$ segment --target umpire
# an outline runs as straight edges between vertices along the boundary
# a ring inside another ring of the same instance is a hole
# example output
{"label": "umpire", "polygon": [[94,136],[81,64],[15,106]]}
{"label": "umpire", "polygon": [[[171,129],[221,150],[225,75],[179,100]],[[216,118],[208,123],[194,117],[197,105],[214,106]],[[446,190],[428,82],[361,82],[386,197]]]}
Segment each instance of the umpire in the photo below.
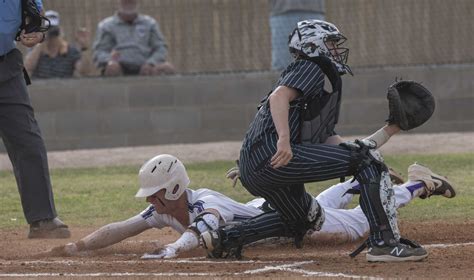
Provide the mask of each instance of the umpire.
{"label": "umpire", "polygon": [[24,26],[22,19],[22,2],[34,3],[32,1],[0,1],[0,135],[3,140],[13,167],[25,217],[30,226],[28,238],[67,238],[71,236],[67,225],[57,218],[49,174],[46,150],[30,101],[26,86],[23,64],[22,54],[15,46],[15,39],[19,30],[22,29],[18,39],[23,46],[32,47],[44,39],[45,34],[41,32],[32,32],[25,34]]}

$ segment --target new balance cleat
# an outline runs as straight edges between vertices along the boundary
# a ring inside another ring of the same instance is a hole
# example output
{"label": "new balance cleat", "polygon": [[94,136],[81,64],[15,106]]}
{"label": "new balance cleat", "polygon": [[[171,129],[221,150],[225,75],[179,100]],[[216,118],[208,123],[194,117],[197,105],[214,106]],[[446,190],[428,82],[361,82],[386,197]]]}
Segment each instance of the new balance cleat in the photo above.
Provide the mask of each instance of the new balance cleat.
{"label": "new balance cleat", "polygon": [[404,244],[399,243],[395,246],[372,246],[368,251],[366,257],[367,261],[372,262],[393,262],[416,261],[420,261],[428,256],[428,252],[424,248],[420,247],[414,248]]}
{"label": "new balance cleat", "polygon": [[447,178],[440,175],[435,174],[428,168],[416,163],[409,166],[408,171],[408,179],[412,181],[420,181],[424,182],[425,186],[425,193],[420,196],[420,198],[424,199],[433,195],[441,195],[448,198],[452,198],[455,197],[456,193],[451,183],[447,179]]}

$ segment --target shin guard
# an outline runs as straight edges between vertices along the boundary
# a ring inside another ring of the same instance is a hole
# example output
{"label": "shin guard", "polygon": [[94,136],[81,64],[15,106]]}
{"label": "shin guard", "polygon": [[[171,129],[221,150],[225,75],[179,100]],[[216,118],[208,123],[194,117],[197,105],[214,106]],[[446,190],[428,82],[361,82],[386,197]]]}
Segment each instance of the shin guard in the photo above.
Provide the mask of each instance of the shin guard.
{"label": "shin guard", "polygon": [[376,219],[376,227],[371,229],[371,234],[375,234],[380,233],[384,243],[393,246],[399,242],[400,236],[397,221],[397,216],[393,189],[391,185],[390,178],[388,171],[384,170],[375,178],[370,179],[368,186],[363,192],[367,192],[370,202],[365,202],[364,204],[371,209],[364,209],[364,212],[372,212]]}

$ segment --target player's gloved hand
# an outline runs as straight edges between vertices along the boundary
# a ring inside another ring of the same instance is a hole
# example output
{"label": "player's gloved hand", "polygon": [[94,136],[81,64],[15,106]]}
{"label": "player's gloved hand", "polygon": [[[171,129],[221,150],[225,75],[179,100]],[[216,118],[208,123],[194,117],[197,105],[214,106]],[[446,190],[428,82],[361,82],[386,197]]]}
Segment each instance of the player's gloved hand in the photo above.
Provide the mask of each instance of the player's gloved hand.
{"label": "player's gloved hand", "polygon": [[235,187],[237,183],[238,179],[240,179],[240,171],[238,166],[234,167],[233,167],[226,172],[226,178],[232,180],[232,187]]}
{"label": "player's gloved hand", "polygon": [[140,258],[143,259],[168,259],[177,257],[177,250],[174,248],[170,246],[166,245],[165,247],[157,250],[151,254],[145,254]]}

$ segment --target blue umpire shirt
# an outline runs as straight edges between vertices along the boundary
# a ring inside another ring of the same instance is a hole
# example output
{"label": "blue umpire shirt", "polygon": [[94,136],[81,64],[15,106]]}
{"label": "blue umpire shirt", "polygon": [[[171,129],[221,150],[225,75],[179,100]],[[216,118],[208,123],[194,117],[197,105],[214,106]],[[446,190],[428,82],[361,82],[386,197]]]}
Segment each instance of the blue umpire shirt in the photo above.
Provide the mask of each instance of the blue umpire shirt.
{"label": "blue umpire shirt", "polygon": [[0,0],[0,56],[4,55],[10,51],[15,48],[15,37],[21,24],[21,1],[17,0]]}

